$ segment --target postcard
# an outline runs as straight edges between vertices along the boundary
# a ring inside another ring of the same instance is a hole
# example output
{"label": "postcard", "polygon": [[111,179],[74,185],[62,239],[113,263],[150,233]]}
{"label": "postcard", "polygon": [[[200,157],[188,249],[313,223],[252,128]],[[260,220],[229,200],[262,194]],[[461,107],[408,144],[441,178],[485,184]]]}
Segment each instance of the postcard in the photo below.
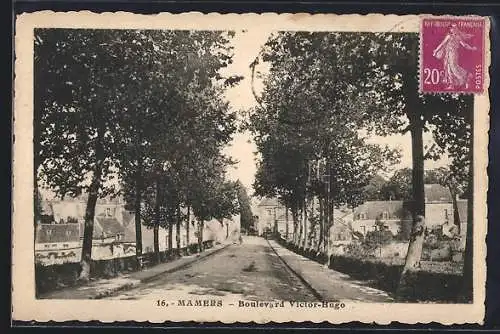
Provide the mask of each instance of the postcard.
{"label": "postcard", "polygon": [[421,323],[461,324],[483,322],[485,296],[488,163],[490,19],[478,16],[287,14],[206,14],[198,13],[143,15],[129,13],[55,12],[23,13],[16,18],[13,162],[12,313],[14,321],[114,321],[258,323],[306,322]]}

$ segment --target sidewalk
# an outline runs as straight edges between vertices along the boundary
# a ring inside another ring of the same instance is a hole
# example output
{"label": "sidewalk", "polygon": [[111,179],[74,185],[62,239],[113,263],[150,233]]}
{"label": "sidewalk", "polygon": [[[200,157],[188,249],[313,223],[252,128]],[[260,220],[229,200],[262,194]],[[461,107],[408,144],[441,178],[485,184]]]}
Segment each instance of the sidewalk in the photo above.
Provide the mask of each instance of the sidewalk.
{"label": "sidewalk", "polygon": [[100,299],[111,295],[117,292],[134,288],[140,284],[151,281],[160,276],[169,273],[185,268],[198,261],[207,257],[215,254],[231,245],[231,243],[217,245],[201,253],[186,256],[170,262],[159,264],[143,270],[124,274],[114,278],[108,279],[99,279],[82,286],[70,287],[46,293],[38,297],[41,299]]}
{"label": "sidewalk", "polygon": [[351,301],[384,302],[390,302],[395,301],[384,291],[368,287],[365,282],[354,280],[347,275],[325,267],[325,266],[311,260],[295,253],[278,244],[275,240],[268,240],[270,245],[281,259],[285,262],[288,267],[300,277],[325,301]]}

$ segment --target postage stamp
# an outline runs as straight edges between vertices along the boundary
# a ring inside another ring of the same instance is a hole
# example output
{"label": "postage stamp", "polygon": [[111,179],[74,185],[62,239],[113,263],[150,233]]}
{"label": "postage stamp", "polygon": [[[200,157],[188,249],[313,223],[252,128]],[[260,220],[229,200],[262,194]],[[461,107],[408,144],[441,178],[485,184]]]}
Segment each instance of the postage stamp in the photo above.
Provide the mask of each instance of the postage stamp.
{"label": "postage stamp", "polygon": [[[45,12],[22,14],[16,18],[13,170],[12,319],[33,321],[119,321],[256,323],[289,322],[439,323],[443,324],[482,323],[484,315],[486,264],[486,218],[488,119],[489,20],[484,18],[447,18],[415,15],[205,14],[198,13],[143,15],[129,13]],[[416,80],[421,65],[421,87]],[[421,94],[443,92],[475,94]]]}
{"label": "postage stamp", "polygon": [[420,55],[420,90],[425,93],[452,93],[479,94],[484,92],[485,58],[485,31],[486,22],[484,18],[478,17],[431,17],[422,19],[420,35],[421,40]]}

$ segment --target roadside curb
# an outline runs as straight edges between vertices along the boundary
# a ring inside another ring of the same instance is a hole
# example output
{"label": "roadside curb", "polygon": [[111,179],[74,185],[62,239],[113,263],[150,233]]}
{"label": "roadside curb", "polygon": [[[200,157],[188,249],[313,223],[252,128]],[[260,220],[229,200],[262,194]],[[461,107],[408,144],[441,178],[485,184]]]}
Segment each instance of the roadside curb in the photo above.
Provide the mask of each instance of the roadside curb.
{"label": "roadside curb", "polygon": [[285,259],[283,259],[282,255],[281,257],[275,248],[270,242],[269,240],[266,240],[269,246],[273,251],[276,255],[289,270],[307,287],[319,301],[323,301],[325,300],[324,296],[307,281],[300,273],[293,269]]}
{"label": "roadside curb", "polygon": [[132,282],[124,284],[115,288],[102,291],[91,297],[90,299],[100,299],[111,296],[119,292],[128,290],[133,288],[137,286],[142,282],[140,281],[136,281],[138,282]]}
{"label": "roadside curb", "polygon": [[192,260],[174,267],[153,275],[149,277],[146,277],[140,280],[140,283],[145,283],[153,281],[159,277],[165,274],[174,272],[179,270],[184,269],[201,260],[205,258],[213,255],[216,254],[230,246],[232,244],[226,244],[224,245],[223,245],[217,249],[213,250],[210,252],[203,252],[198,254],[198,256],[194,257]]}
{"label": "roadside curb", "polygon": [[328,302],[353,301],[351,300],[361,301],[380,302],[378,303],[394,302],[394,299],[390,296],[388,292],[368,285],[364,282],[353,280],[350,276],[326,267],[315,261],[294,252],[288,249],[274,240],[268,240],[269,246],[282,261],[296,276],[314,295],[319,301]]}
{"label": "roadside curb", "polygon": [[199,261],[216,254],[233,244],[225,244],[218,248],[214,250],[200,253],[190,261],[186,262],[160,272],[155,273],[150,276],[142,278],[132,282],[128,282],[124,284],[99,292],[95,295],[90,297],[89,299],[101,299],[115,295],[120,292],[132,289],[138,286],[143,283],[147,283],[153,281],[159,277],[165,274],[171,273],[188,267]]}

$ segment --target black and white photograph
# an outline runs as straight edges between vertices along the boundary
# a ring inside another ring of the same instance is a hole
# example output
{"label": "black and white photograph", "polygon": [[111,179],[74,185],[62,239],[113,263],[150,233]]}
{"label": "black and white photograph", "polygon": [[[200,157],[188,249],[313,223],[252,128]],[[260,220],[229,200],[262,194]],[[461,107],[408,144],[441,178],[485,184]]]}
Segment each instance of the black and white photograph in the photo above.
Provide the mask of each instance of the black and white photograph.
{"label": "black and white photograph", "polygon": [[477,172],[475,137],[485,135],[473,125],[485,122],[488,108],[477,111],[478,94],[427,94],[419,90],[419,52],[421,45],[419,30],[347,31],[343,29],[287,29],[242,27],[237,29],[100,28],[80,27],[33,27],[32,32],[32,148],[22,153],[31,156],[33,221],[14,222],[32,230],[31,262],[19,265],[33,268],[35,300],[39,302],[84,300],[125,304],[140,301],[164,312],[165,320],[170,320],[168,312],[189,313],[195,308],[204,309],[217,322],[217,312],[232,314],[260,311],[326,312],[332,318],[361,304],[468,305],[483,304],[477,289],[477,252],[486,221],[482,214],[474,214],[480,192],[485,199],[483,171]]}

